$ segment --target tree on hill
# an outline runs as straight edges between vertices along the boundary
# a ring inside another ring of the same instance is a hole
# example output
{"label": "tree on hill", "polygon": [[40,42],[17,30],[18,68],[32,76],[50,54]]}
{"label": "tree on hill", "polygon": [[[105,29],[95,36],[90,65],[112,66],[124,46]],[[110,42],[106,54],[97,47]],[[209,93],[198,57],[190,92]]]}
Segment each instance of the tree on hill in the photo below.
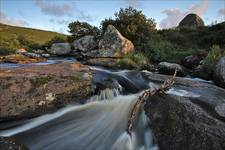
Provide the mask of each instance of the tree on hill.
{"label": "tree on hill", "polygon": [[83,22],[76,21],[72,22],[68,25],[69,31],[72,35],[73,36],[69,38],[70,43],[71,42],[76,39],[77,39],[86,35],[91,35],[98,36],[100,34],[100,30],[96,27],[91,25],[86,22]]}

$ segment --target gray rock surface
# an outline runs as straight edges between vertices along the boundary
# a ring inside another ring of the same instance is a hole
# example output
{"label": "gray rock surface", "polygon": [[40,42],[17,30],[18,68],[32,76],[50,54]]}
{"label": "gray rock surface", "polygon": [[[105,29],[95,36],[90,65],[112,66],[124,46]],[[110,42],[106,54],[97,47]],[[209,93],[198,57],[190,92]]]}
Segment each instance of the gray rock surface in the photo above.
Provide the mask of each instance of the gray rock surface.
{"label": "gray rock surface", "polygon": [[102,38],[99,42],[99,50],[103,57],[120,57],[127,53],[132,52],[134,51],[134,47],[133,43],[121,35],[121,34],[114,26],[110,25],[109,25],[106,30]]}
{"label": "gray rock surface", "polygon": [[71,50],[71,47],[69,43],[55,43],[50,47],[52,48],[47,51],[50,53],[56,55],[66,55],[70,54]]}
{"label": "gray rock surface", "polygon": [[98,45],[96,40],[94,36],[88,35],[86,36],[85,36],[79,39],[74,41],[73,44],[75,50],[77,50],[84,51],[84,52],[96,49]]}

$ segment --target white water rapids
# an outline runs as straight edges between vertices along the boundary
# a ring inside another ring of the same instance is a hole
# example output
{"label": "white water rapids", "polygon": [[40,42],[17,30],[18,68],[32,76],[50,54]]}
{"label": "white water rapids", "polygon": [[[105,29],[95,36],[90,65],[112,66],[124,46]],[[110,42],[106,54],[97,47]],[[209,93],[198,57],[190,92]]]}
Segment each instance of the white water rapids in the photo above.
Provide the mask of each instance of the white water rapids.
{"label": "white water rapids", "polygon": [[158,148],[153,143],[152,133],[148,127],[146,118],[143,112],[140,112],[137,123],[136,123],[131,138],[126,131],[128,119],[132,108],[137,99],[137,95],[128,95],[126,96],[119,96],[108,101],[97,101],[78,106],[71,106],[52,114],[39,117],[29,123],[14,129],[4,131],[0,133],[1,136],[9,136],[13,135],[19,141],[26,144],[31,150],[38,150],[42,149],[47,150],[67,149],[88,150],[96,149],[101,150],[113,149],[114,150],[152,150]]}
{"label": "white water rapids", "polygon": [[[45,115],[35,118],[24,124],[7,130],[0,130],[0,136],[11,136],[15,137],[17,141],[26,145],[30,150],[109,150],[158,150],[158,148],[152,134],[151,130],[148,125],[148,120],[144,113],[143,108],[139,113],[135,122],[131,136],[126,132],[128,120],[132,109],[139,96],[146,86],[151,89],[157,88],[159,85],[152,82],[148,82],[142,78],[139,73],[135,74],[131,74],[131,72],[127,71],[113,72],[97,68],[91,68],[102,73],[97,76],[100,80],[104,77],[116,78],[116,81],[113,89],[109,88],[102,90],[96,95],[87,100],[88,104],[81,105],[69,106],[54,113]],[[171,88],[167,93],[185,97],[199,97],[199,95],[184,89]],[[138,94],[121,95],[124,88],[133,90],[130,91],[139,91]]]}

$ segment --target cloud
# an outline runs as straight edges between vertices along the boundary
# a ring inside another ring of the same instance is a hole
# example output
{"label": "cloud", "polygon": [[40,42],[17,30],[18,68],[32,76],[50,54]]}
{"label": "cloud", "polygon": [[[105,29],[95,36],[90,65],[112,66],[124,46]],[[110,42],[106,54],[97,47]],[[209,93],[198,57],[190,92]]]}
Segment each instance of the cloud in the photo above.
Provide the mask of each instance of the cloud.
{"label": "cloud", "polygon": [[0,11],[0,22],[5,24],[17,26],[28,26],[29,25],[26,21],[17,19],[10,18],[4,13]]}
{"label": "cloud", "polygon": [[222,8],[218,10],[218,16],[220,16],[225,17],[225,8]]}
{"label": "cloud", "polygon": [[138,7],[139,3],[139,0],[127,0],[128,4],[128,6],[134,7],[134,8]]}
{"label": "cloud", "polygon": [[168,9],[163,10],[162,13],[167,15],[167,17],[160,21],[159,26],[161,28],[167,28],[176,27],[179,23],[186,15],[190,13],[194,13],[200,16],[201,17],[203,17],[208,8],[208,4],[209,2],[208,0],[204,0],[200,3],[195,5],[190,6],[186,11],[182,11],[179,9],[178,8]]}
{"label": "cloud", "polygon": [[[75,16],[79,19],[86,21],[93,21],[92,17],[88,14],[82,11],[76,7],[76,3],[74,1],[70,1],[67,3],[66,3],[59,5],[60,4],[55,4],[52,2],[48,2],[45,0],[36,0],[36,4],[41,10],[44,14],[50,15],[56,17],[64,17],[66,16],[70,18]],[[61,22],[60,24],[62,24]]]}
{"label": "cloud", "polygon": [[36,4],[39,8],[40,6],[41,11],[46,14],[55,16],[56,17],[68,16],[72,16],[72,12],[73,10],[71,5],[67,4],[58,5],[53,3],[46,2],[45,0],[36,0]]}

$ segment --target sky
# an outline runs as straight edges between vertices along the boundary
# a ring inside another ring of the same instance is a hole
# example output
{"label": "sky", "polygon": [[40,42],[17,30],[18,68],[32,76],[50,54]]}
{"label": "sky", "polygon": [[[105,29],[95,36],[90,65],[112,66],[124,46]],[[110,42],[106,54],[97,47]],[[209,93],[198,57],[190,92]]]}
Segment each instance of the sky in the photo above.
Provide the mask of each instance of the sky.
{"label": "sky", "polygon": [[161,29],[175,27],[187,14],[191,13],[195,13],[199,15],[204,21],[206,25],[209,25],[216,22],[218,23],[224,21],[225,21],[225,0],[0,0],[0,22],[11,25],[27,27],[59,32],[61,33],[68,34],[68,24],[73,21],[78,21],[87,22],[98,27],[99,27],[102,20],[109,17],[114,18],[114,13],[120,10],[120,8],[125,8],[131,6],[137,9],[142,11],[148,18],[152,18],[156,21],[158,29]]}

